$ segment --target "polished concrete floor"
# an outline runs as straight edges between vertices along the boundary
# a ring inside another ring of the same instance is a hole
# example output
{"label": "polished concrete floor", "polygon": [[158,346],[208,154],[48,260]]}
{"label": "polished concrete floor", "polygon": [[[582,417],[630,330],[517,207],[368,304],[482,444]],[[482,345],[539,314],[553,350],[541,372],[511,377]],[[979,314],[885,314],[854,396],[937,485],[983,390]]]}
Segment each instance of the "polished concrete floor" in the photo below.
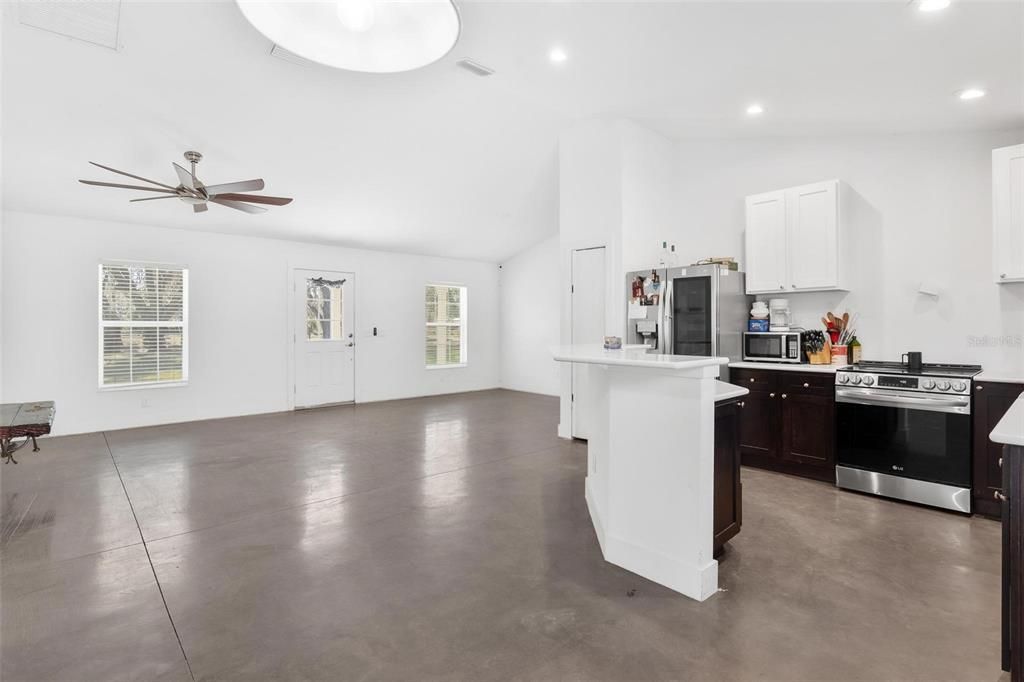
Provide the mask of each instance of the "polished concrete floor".
{"label": "polished concrete floor", "polygon": [[721,593],[699,604],[602,561],[584,504],[585,446],[556,439],[557,401],[505,390],[44,439],[41,453],[20,452],[20,464],[0,467],[2,497],[2,676],[4,680],[513,680],[997,680],[999,673],[999,524],[834,490],[826,484],[744,469],[744,527],[721,562]]}

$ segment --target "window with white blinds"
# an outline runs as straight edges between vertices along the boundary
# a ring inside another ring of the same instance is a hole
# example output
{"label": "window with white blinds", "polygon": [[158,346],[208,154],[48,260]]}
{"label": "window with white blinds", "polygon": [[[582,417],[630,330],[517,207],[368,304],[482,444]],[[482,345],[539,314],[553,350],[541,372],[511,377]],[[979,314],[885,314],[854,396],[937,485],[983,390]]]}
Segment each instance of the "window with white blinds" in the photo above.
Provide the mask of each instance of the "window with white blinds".
{"label": "window with white blinds", "polygon": [[467,288],[455,285],[427,284],[425,300],[426,324],[426,367],[431,368],[461,366],[467,364],[467,335],[466,330]]}
{"label": "window with white blinds", "polygon": [[103,263],[99,267],[99,386],[105,388],[128,387],[186,382],[188,377],[188,271],[184,267],[143,264]]}

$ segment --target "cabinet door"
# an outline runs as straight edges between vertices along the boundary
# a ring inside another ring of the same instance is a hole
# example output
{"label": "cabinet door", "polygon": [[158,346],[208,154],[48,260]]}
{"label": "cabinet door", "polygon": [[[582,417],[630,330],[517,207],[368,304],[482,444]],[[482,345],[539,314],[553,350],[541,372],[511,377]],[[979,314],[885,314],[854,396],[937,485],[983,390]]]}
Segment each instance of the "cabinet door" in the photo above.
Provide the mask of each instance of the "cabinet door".
{"label": "cabinet door", "polygon": [[1024,390],[1024,385],[1007,383],[987,382],[977,382],[975,386],[974,400],[972,408],[973,434],[973,487],[974,511],[987,516],[998,517],[1000,513],[1000,504],[994,496],[994,492],[1002,490],[1002,471],[999,460],[1002,456],[1002,446],[991,441],[988,436],[1016,399]]}
{"label": "cabinet door", "polygon": [[1024,144],[994,150],[992,159],[993,187],[993,253],[996,282],[1024,281]]}
{"label": "cabinet door", "polygon": [[753,390],[743,398],[740,417],[739,442],[743,464],[771,468],[776,462],[778,458],[779,428],[778,397],[775,392]]}
{"label": "cabinet door", "polygon": [[715,416],[715,449],[714,542],[715,556],[719,556],[722,545],[739,532],[741,523],[742,496],[740,479],[739,428],[741,405],[740,399],[716,405]]}
{"label": "cabinet door", "polygon": [[787,193],[787,237],[790,291],[839,288],[839,226],[838,181],[828,181],[790,189]]}
{"label": "cabinet door", "polygon": [[748,294],[761,293],[776,293],[785,289],[787,272],[786,253],[786,198],[784,190],[746,197],[746,232],[745,245],[746,289]]}
{"label": "cabinet door", "polygon": [[834,398],[808,392],[806,393],[784,393],[780,395],[783,429],[780,456],[782,460],[808,468],[808,474],[826,480],[834,480]]}

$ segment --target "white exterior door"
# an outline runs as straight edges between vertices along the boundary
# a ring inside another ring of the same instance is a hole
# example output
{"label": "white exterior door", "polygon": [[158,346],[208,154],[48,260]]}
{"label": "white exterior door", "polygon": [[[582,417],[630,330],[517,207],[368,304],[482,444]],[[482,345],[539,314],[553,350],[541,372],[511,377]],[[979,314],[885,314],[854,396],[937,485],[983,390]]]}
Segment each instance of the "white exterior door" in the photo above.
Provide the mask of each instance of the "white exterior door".
{"label": "white exterior door", "polygon": [[[605,268],[605,247],[572,251],[572,299],[571,306],[572,328],[572,344],[603,344],[605,332],[606,275]],[[593,417],[589,399],[590,393],[587,381],[589,368],[572,363],[572,437],[585,439],[589,437]]]}
{"label": "white exterior door", "polygon": [[294,345],[295,407],[308,407],[336,403],[350,402],[354,400],[354,275],[350,273],[297,269],[293,272],[294,304]]}
{"label": "white exterior door", "polygon": [[837,287],[839,283],[838,240],[838,184],[835,180],[793,188],[787,191],[789,285],[791,290],[821,289]]}
{"label": "white exterior door", "polygon": [[993,177],[993,237],[995,276],[997,282],[1024,281],[1024,144],[994,150],[992,159]]}
{"label": "white exterior door", "polygon": [[746,201],[746,285],[748,293],[777,293],[784,290],[787,278],[786,223],[786,195],[784,191],[776,191],[748,197]]}

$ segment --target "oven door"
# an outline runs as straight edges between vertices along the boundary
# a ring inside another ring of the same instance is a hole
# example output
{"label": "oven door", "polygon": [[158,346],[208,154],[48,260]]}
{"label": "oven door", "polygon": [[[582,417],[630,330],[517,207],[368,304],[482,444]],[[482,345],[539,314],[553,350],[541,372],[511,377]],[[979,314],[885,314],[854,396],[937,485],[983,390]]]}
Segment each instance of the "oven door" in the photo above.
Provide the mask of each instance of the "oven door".
{"label": "oven door", "polygon": [[836,388],[837,458],[840,465],[896,476],[966,488],[971,486],[971,424],[969,396],[938,395],[934,396],[895,391],[877,392],[884,395],[874,395],[870,389]]}

